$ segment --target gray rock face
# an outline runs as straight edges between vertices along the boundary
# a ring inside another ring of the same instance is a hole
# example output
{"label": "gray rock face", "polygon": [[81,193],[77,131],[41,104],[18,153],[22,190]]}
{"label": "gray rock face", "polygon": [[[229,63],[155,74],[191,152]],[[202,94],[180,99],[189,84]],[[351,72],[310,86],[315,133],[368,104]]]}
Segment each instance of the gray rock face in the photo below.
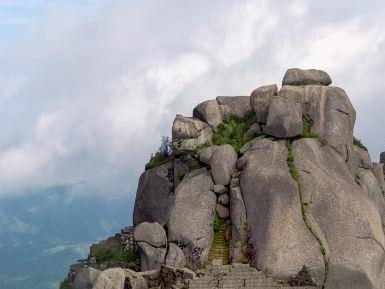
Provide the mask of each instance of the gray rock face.
{"label": "gray rock face", "polygon": [[218,198],[218,203],[224,206],[227,206],[229,203],[230,199],[228,195],[226,194],[221,194]]}
{"label": "gray rock face", "polygon": [[231,262],[243,262],[244,260],[243,247],[245,244],[247,236],[247,229],[246,210],[241,191],[239,187],[233,187],[230,191],[230,216],[232,224],[232,237],[230,247],[230,256]]}
{"label": "gray rock face", "polygon": [[237,155],[234,149],[231,145],[225,144],[226,145],[221,145],[213,147],[213,155],[211,161],[211,167],[213,179],[216,185],[229,185],[231,178],[231,174],[236,170]]}
{"label": "gray rock face", "polygon": [[240,179],[240,185],[246,210],[247,219],[250,229],[250,235],[255,253],[254,266],[270,275],[280,279],[289,279],[300,271],[304,265],[308,268],[311,275],[317,282],[322,283],[324,272],[324,267],[318,243],[306,227],[301,214],[299,192],[296,184],[289,172],[287,164],[288,152],[285,145],[285,141],[274,141],[267,139],[261,139],[254,142],[252,148],[248,150],[239,162],[243,169]]}
{"label": "gray rock face", "polygon": [[80,270],[76,273],[76,276],[74,282],[72,286],[73,289],[92,289],[92,288],[95,283],[101,272],[101,271],[95,269],[91,267],[87,267]]}
{"label": "gray rock face", "polygon": [[93,285],[93,289],[124,289],[124,285],[126,276],[126,273],[124,269],[120,268],[111,268],[113,269],[108,269],[101,272],[101,273],[97,279],[94,286]]}
{"label": "gray rock face", "polygon": [[272,85],[268,85],[260,87],[253,91],[250,97],[250,104],[256,116],[258,124],[259,123],[266,123],[268,114],[269,106],[272,100],[273,96],[277,94],[278,88],[276,84]]}
{"label": "gray rock face", "polygon": [[262,131],[262,130],[259,124],[258,123],[254,123],[246,132],[243,136],[243,140],[246,141],[248,141],[256,137],[257,136],[261,135]]}
{"label": "gray rock face", "polygon": [[217,131],[217,128],[219,124],[223,122],[223,116],[222,111],[217,101],[218,100],[208,100],[199,104],[194,108],[193,113],[193,117],[197,118],[209,124],[213,131]]}
{"label": "gray rock face", "polygon": [[369,153],[365,150],[355,145],[353,147],[355,160],[354,163],[355,166],[359,168],[370,169],[374,168],[370,158]]}
{"label": "gray rock face", "polygon": [[188,166],[179,159],[174,159],[173,162],[174,167],[173,168],[173,174],[174,172],[173,179],[174,189],[178,186],[181,180],[181,176],[189,173],[189,169]]}
{"label": "gray rock face", "polygon": [[140,253],[141,269],[143,271],[155,270],[159,270],[161,266],[165,259],[167,251],[166,247],[159,248],[155,247],[152,246],[145,242],[137,242],[137,244],[139,248]]}
{"label": "gray rock face", "polygon": [[216,99],[222,108],[222,112],[223,114],[224,120],[228,121],[231,116],[234,115],[242,118],[247,116],[251,116],[253,113],[253,111],[250,105],[250,97],[248,96],[218,96]]}
{"label": "gray rock face", "polygon": [[169,209],[171,196],[170,195],[173,189],[173,184],[170,180],[169,175],[169,171],[172,170],[173,164],[171,160],[169,163],[144,171],[140,177],[135,202],[133,221],[135,226],[143,222],[157,222],[163,226],[166,222]]}
{"label": "gray rock face", "polygon": [[186,257],[188,267],[194,269],[200,267],[207,259],[213,237],[213,224],[215,216],[216,195],[212,191],[214,185],[210,173],[207,169],[201,169],[186,176],[176,190],[174,199],[171,207],[168,224],[168,237],[169,241],[177,244],[183,251]]}
{"label": "gray rock face", "polygon": [[282,85],[295,85],[299,86],[304,85],[325,85],[325,86],[329,85],[333,82],[332,81],[329,75],[325,72],[321,70],[312,69],[306,70],[304,70],[296,68],[291,68],[293,69],[288,69],[284,76],[282,83]]}
{"label": "gray rock face", "polygon": [[186,265],[186,259],[184,254],[182,250],[177,245],[173,243],[169,243],[169,246],[165,262],[166,265],[175,268],[184,268]]}
{"label": "gray rock face", "polygon": [[382,152],[380,155],[380,161],[381,163],[385,163],[385,152]]}
{"label": "gray rock face", "polygon": [[373,201],[373,202],[376,206],[381,216],[382,216],[383,224],[385,224],[385,203],[381,188],[377,178],[375,176],[372,170],[368,169],[359,168],[357,174],[358,172],[358,182],[363,191],[367,193],[368,198]]}
{"label": "gray rock face", "polygon": [[354,154],[353,150],[353,131],[356,117],[356,113],[348,97],[344,91],[337,87],[313,86],[306,86],[304,89],[304,94],[308,98],[310,103],[309,114],[310,118],[314,122],[312,130],[316,133],[320,134],[321,138],[325,140],[327,144],[338,152],[346,160],[350,162],[354,160],[348,160],[348,156],[352,156]]}
{"label": "gray rock face", "polygon": [[211,160],[213,152],[213,147],[208,147],[203,149],[202,149],[199,154],[199,160],[204,163],[208,165],[212,164],[211,163]]}
{"label": "gray rock face", "polygon": [[206,143],[211,141],[213,132],[212,131],[208,124],[196,118],[186,117],[180,116],[182,115],[177,115],[173,123],[172,132],[173,154],[178,155],[193,152],[197,147],[198,145]]}
{"label": "gray rock face", "polygon": [[384,168],[384,164],[380,163],[373,163],[373,173],[377,179],[379,183],[379,185],[382,191],[384,192],[385,188]]}
{"label": "gray rock face", "polygon": [[279,97],[274,97],[270,104],[266,126],[264,128],[264,133],[273,136],[277,138],[289,138],[298,136],[302,135],[303,129],[302,116],[302,112],[301,105]]}
{"label": "gray rock face", "polygon": [[312,200],[305,206],[311,225],[320,237],[326,249],[329,259],[328,287],[337,289],[382,288],[380,277],[384,260],[384,235],[382,231],[381,217],[376,206],[355,182],[354,178],[348,168],[344,159],[329,146],[321,146],[315,139],[303,139],[293,142],[293,155],[302,186],[302,193]]}
{"label": "gray rock face", "polygon": [[225,219],[227,219],[229,217],[230,213],[228,208],[220,204],[217,204],[216,206],[216,210],[220,218]]}
{"label": "gray rock face", "polygon": [[137,242],[145,242],[154,247],[165,247],[167,244],[167,240],[166,233],[164,229],[159,223],[156,222],[152,223],[144,222],[135,226],[133,234],[134,236],[134,240]]}
{"label": "gray rock face", "polygon": [[218,195],[220,195],[228,192],[228,189],[223,185],[214,185],[214,192]]}

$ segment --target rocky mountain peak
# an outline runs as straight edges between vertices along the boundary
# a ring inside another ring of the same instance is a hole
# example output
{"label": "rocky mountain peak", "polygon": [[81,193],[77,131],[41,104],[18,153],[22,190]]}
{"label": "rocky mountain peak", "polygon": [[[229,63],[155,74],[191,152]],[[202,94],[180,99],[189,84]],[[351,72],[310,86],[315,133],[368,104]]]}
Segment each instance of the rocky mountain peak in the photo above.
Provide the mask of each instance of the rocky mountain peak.
{"label": "rocky mountain peak", "polygon": [[[384,174],[385,153],[381,154],[381,164],[373,163],[364,145],[353,136],[356,112],[344,90],[330,85],[333,81],[326,72],[314,69],[304,70],[293,68],[286,71],[280,90],[276,84],[265,85],[255,89],[250,96],[221,96],[198,104],[193,110],[192,116],[177,115],[172,125],[172,153],[159,153],[153,158],[140,178],[136,197],[134,213],[134,238],[139,250],[142,271],[158,272],[159,285],[163,288],[171,288],[165,280],[173,273],[174,286],[178,276],[201,273],[212,263],[218,262],[234,275],[236,264],[245,263],[265,275],[281,281],[282,286],[307,286],[338,289],[385,289],[385,241],[383,229],[385,225]],[[193,281],[177,288],[189,288]],[[149,276],[142,272],[144,277],[148,286]]]}

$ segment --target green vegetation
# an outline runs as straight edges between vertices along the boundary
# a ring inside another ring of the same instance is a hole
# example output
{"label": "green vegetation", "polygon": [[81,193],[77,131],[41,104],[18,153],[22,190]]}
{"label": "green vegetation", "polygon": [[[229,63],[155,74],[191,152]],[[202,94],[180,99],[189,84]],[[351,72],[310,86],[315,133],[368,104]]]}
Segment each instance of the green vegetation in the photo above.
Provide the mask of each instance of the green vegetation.
{"label": "green vegetation", "polygon": [[217,212],[216,214],[213,225],[214,229],[214,232],[217,233],[218,233],[220,229],[222,224],[222,220],[219,216]]}
{"label": "green vegetation", "polygon": [[286,144],[288,152],[287,162],[291,176],[295,181],[297,185],[300,199],[300,206],[302,217],[306,226],[309,231],[313,236],[319,245],[320,247],[320,251],[323,257],[324,267],[325,271],[324,278],[322,289],[325,289],[327,284],[328,269],[328,265],[329,261],[326,255],[326,250],[322,242],[322,241],[313,228],[308,218],[305,205],[303,202],[303,198],[301,184],[296,166],[295,167],[292,148],[293,140],[286,140]]}
{"label": "green vegetation", "polygon": [[181,181],[182,181],[186,174],[187,173],[183,170],[182,170],[178,172],[178,180]]}
{"label": "green vegetation", "polygon": [[70,285],[65,281],[63,281],[62,283],[61,281],[59,288],[62,289],[72,289]]}
{"label": "green vegetation", "polygon": [[100,249],[95,252],[93,256],[94,257],[95,257],[97,263],[111,263],[115,265],[119,265],[123,267],[133,268],[137,268],[139,265],[139,259],[137,255],[133,250],[127,249],[122,252],[116,252],[110,249],[105,248],[107,249]]}
{"label": "green vegetation", "polygon": [[169,137],[162,136],[161,141],[161,145],[155,155],[152,154],[150,160],[145,166],[145,170],[151,169],[160,165],[164,164],[173,159],[171,142]]}
{"label": "green vegetation", "polygon": [[353,138],[353,144],[361,148],[366,151],[368,151],[367,147],[362,143],[362,141],[354,137]]}
{"label": "green vegetation", "polygon": [[206,261],[210,262],[215,259],[222,259],[223,264],[228,264],[229,260],[229,241],[231,238],[231,236],[227,236],[231,231],[231,223],[229,220],[221,219],[216,213],[216,217],[214,221],[214,235],[210,250],[208,260]]}
{"label": "green vegetation", "polygon": [[213,143],[217,145],[220,144],[228,144],[232,145],[236,152],[239,152],[240,148],[247,142],[243,140],[243,135],[250,127],[256,121],[255,116],[246,117],[244,118],[240,118],[236,116],[232,116],[228,122],[222,123],[218,126],[218,132],[214,133],[213,138]]}
{"label": "green vegetation", "polygon": [[314,138],[320,140],[321,140],[320,134],[312,132],[312,128],[313,124],[309,116],[304,114],[302,118],[303,122],[303,137],[306,138]]}
{"label": "green vegetation", "polygon": [[205,148],[210,147],[213,145],[212,142],[206,142],[202,144],[201,144],[196,147],[195,152],[198,153]]}

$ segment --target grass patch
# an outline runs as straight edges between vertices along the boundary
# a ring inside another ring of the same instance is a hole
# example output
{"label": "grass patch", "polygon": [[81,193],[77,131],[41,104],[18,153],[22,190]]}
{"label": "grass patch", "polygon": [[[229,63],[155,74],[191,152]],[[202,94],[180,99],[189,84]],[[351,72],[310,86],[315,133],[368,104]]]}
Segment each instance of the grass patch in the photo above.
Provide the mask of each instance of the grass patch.
{"label": "grass patch", "polygon": [[183,170],[181,170],[178,172],[178,176],[177,176],[179,181],[182,181],[186,174],[187,173]]}
{"label": "grass patch", "polygon": [[214,232],[217,233],[219,232],[222,224],[222,220],[219,216],[217,212],[216,214],[213,225],[214,229]]}
{"label": "grass patch", "polygon": [[60,283],[59,289],[72,289],[72,287],[66,282],[68,281],[64,281]]}
{"label": "grass patch", "polygon": [[139,266],[140,262],[138,255],[133,251],[131,249],[127,249],[122,252],[116,252],[110,249],[105,248],[107,249],[100,249],[96,251],[93,255],[94,258],[95,256],[96,261],[98,264],[105,263],[110,263],[114,265],[115,266],[119,266],[127,268],[136,268]]}
{"label": "grass patch", "polygon": [[366,151],[368,151],[367,147],[363,144],[361,140],[354,137],[353,138],[353,144],[361,148]]}
{"label": "grass patch", "polygon": [[244,134],[256,120],[255,116],[246,117],[244,118],[240,118],[236,116],[231,116],[228,122],[222,123],[218,126],[218,132],[214,133],[213,138],[213,143],[217,145],[222,144],[228,144],[232,145],[236,152],[239,152],[240,148],[247,142],[242,139]]}
{"label": "grass patch", "polygon": [[158,153],[154,155],[156,156],[152,156],[150,160],[145,166],[145,170],[151,169],[153,168],[164,164],[171,160],[172,160],[172,158],[168,156],[162,155],[164,154],[158,154]]}
{"label": "grass patch", "polygon": [[202,144],[200,144],[196,147],[195,152],[198,153],[205,148],[210,147],[214,144],[211,142],[206,142]]}

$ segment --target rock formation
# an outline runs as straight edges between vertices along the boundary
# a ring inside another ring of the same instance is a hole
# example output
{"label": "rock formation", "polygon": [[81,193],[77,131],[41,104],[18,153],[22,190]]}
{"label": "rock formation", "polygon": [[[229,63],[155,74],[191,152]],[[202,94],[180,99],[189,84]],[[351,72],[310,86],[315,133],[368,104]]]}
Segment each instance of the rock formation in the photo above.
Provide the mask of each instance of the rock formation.
{"label": "rock formation", "polygon": [[[385,186],[384,175],[385,153],[380,154],[381,163],[373,163],[365,147],[353,135],[356,113],[345,91],[338,87],[331,86],[331,78],[326,72],[318,70],[289,69],[284,76],[280,90],[276,84],[266,85],[255,89],[250,96],[222,96],[202,102],[194,108],[192,117],[177,115],[172,126],[172,154],[169,159],[146,171],[140,176],[134,211],[134,238],[139,248],[142,271],[157,272],[162,288],[170,288],[172,282],[177,283],[190,274],[188,270],[201,270],[218,257],[218,250],[227,250],[229,254],[219,254],[222,263],[244,263],[289,286],[310,286],[335,289],[385,289],[385,203],[384,198]],[[109,273],[88,271],[80,274],[78,282],[87,283],[82,276],[90,275],[97,284],[107,283],[112,274],[122,277],[118,271]],[[132,273],[148,286],[151,273]],[[199,288],[197,280],[174,288]],[[234,276],[235,267],[226,267]]]}

